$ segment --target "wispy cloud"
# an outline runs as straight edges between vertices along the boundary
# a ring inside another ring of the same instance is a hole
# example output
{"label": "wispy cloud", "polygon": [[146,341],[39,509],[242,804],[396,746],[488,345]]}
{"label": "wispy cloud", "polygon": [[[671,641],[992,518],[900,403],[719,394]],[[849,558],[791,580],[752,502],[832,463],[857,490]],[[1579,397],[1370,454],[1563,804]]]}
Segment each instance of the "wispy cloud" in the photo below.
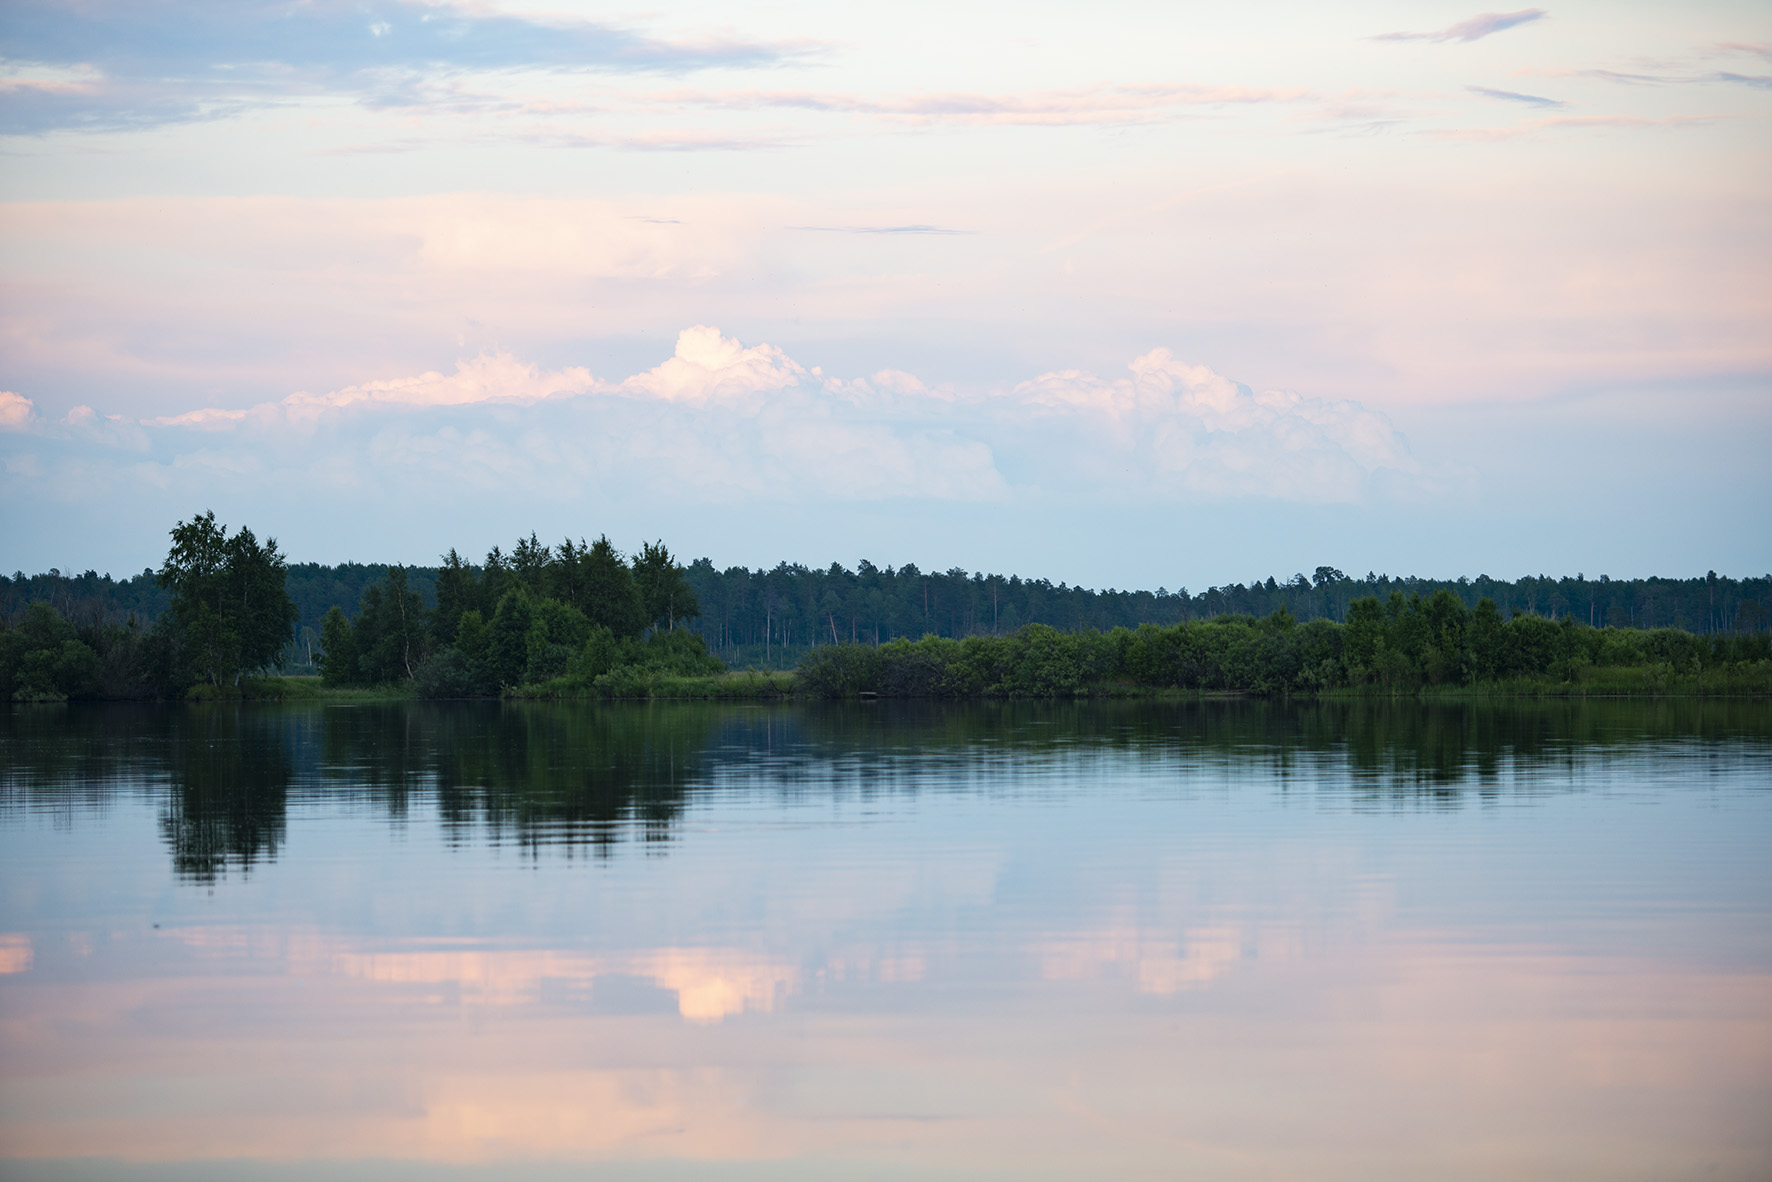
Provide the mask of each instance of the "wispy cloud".
{"label": "wispy cloud", "polygon": [[[627,134],[584,132],[565,125],[534,122],[466,135],[456,135],[451,142],[507,145],[516,144],[539,147],[583,150],[604,149],[623,151],[673,153],[754,151],[782,148],[791,141],[763,136],[742,136],[691,129],[661,129]],[[338,157],[398,154],[433,147],[439,140],[400,139],[313,150],[310,155],[318,157]]]}
{"label": "wispy cloud", "polygon": [[919,235],[961,235],[974,233],[973,231],[925,224],[910,224],[887,226],[835,226],[801,225],[788,227],[797,231],[884,235],[902,234]]}
{"label": "wispy cloud", "polygon": [[1179,83],[1108,85],[1002,94],[957,91],[895,95],[867,95],[849,92],[747,90],[711,92],[682,90],[635,97],[640,105],[715,107],[725,109],[778,108],[885,118],[916,124],[1013,125],[1067,125],[1138,122],[1157,118],[1171,109],[1292,102],[1314,97],[1305,89]]}
{"label": "wispy cloud", "polygon": [[1619,83],[1634,85],[1658,85],[1676,82],[1682,79],[1672,76],[1616,71],[1607,69],[1591,69],[1578,72],[1583,76]]}
{"label": "wispy cloud", "polygon": [[717,67],[768,66],[804,52],[807,47],[723,37],[668,41],[609,24],[528,19],[470,6],[411,0],[315,0],[295,5],[268,0],[10,0],[0,26],[0,57],[9,62],[81,68],[89,72],[87,85],[75,92],[38,89],[9,100],[0,130],[13,135],[66,128],[115,129],[212,117],[293,96],[342,92],[397,102],[400,88],[421,72],[489,70],[684,72]]}
{"label": "wispy cloud", "polygon": [[1372,40],[1392,41],[1471,42],[1525,24],[1540,20],[1549,15],[1543,10],[1534,8],[1508,13],[1483,13],[1434,32],[1394,32],[1377,35]]}
{"label": "wispy cloud", "polygon": [[1560,108],[1568,105],[1563,101],[1541,96],[1477,86],[1471,86],[1466,89],[1477,95],[1494,99],[1545,108]]}
{"label": "wispy cloud", "polygon": [[1631,86],[1697,85],[1719,83],[1750,86],[1763,89],[1772,87],[1772,76],[1743,74],[1736,72],[1718,71],[1678,74],[1668,73],[1656,74],[1629,72],[1606,69],[1590,69],[1577,72],[1581,76]]}
{"label": "wispy cloud", "polygon": [[1555,116],[1529,120],[1504,128],[1473,128],[1437,130],[1426,133],[1438,139],[1484,141],[1500,141],[1527,137],[1547,132],[1626,130],[1674,129],[1707,125],[1729,117],[1717,115],[1695,115],[1658,118],[1618,115],[1598,115],[1594,116]]}

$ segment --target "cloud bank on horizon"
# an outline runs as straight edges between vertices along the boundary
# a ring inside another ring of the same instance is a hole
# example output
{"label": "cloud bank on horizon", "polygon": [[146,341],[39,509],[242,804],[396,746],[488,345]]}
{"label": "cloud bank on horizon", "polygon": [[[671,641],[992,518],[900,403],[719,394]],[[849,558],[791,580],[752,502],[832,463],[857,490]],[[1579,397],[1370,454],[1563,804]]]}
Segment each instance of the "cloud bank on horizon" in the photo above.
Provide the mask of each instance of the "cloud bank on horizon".
{"label": "cloud bank on horizon", "polygon": [[580,366],[548,371],[503,352],[461,360],[453,371],[366,382],[317,395],[303,392],[248,408],[203,408],[140,420],[80,406],[51,421],[15,393],[0,394],[0,423],[9,433],[10,495],[26,495],[25,483],[66,485],[81,499],[200,498],[215,482],[233,479],[288,491],[381,499],[397,488],[420,488],[439,505],[460,496],[503,498],[515,507],[528,494],[603,504],[632,495],[680,503],[910,500],[922,502],[1122,502],[1181,496],[1201,501],[1238,497],[1310,503],[1360,503],[1385,479],[1391,493],[1419,487],[1423,470],[1386,417],[1353,403],[1312,399],[1287,391],[1257,391],[1156,348],[1130,361],[1126,376],[1105,379],[1079,370],[1048,373],[986,394],[931,388],[907,372],[887,370],[846,380],[806,368],[771,344],[745,345],[708,325],[683,329],[670,359],[620,381],[604,381]]}
{"label": "cloud bank on horizon", "polygon": [[683,529],[756,558],[845,553],[874,536],[906,558],[924,536],[955,561],[994,545],[1005,569],[1123,563],[1101,577],[1131,580],[1151,536],[1204,569],[1337,536],[1333,564],[1500,565],[1515,552],[1614,570],[1772,561],[1765,544],[1715,524],[1714,502],[1751,503],[1772,489],[1749,444],[1772,437],[1772,140],[1772,11],[1720,0],[1618,7],[1592,0],[1496,13],[1459,5],[1061,6],[1002,12],[953,5],[677,4],[667,12],[617,14],[587,0],[17,0],[0,16],[0,478],[13,513],[0,562],[107,565],[140,558],[149,517],[235,500],[280,535],[350,539],[351,554],[444,538],[439,506],[494,533],[586,512]]}

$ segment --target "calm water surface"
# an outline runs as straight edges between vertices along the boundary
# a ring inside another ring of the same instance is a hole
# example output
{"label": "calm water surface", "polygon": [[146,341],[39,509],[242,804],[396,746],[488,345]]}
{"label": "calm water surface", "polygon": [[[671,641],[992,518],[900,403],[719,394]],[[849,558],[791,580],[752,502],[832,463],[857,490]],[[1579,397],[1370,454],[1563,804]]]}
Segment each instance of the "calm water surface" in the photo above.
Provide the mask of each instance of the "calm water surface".
{"label": "calm water surface", "polygon": [[0,716],[0,1175],[10,1178],[591,1177],[1767,1178],[1772,1175],[1772,703],[1614,703],[1461,706],[1239,703],[791,707],[512,705],[21,708]]}

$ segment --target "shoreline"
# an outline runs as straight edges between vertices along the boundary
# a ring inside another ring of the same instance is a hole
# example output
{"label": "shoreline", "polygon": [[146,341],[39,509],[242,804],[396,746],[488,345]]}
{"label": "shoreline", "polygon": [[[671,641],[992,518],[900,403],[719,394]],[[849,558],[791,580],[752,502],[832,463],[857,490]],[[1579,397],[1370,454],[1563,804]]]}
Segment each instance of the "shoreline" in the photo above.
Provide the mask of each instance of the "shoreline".
{"label": "shoreline", "polygon": [[[1106,683],[1072,693],[1046,694],[891,695],[865,691],[834,695],[799,689],[793,672],[744,671],[701,677],[665,677],[643,694],[603,694],[593,688],[547,683],[520,686],[495,697],[425,698],[409,685],[366,687],[326,687],[318,676],[281,676],[246,679],[240,687],[196,686],[181,699],[125,698],[81,698],[79,702],[179,701],[190,704],[264,702],[375,703],[445,701],[514,702],[784,702],[788,701],[873,702],[883,701],[976,702],[1228,701],[1333,701],[1490,702],[1556,700],[1633,700],[1772,699],[1772,686],[1755,684],[1761,678],[1731,679],[1724,670],[1714,677],[1654,678],[1663,684],[1618,684],[1628,679],[1611,676],[1578,683],[1518,680],[1496,683],[1389,688],[1380,686],[1346,687],[1267,693],[1230,689],[1191,689]],[[66,704],[68,699],[44,695],[12,702],[16,706]]]}

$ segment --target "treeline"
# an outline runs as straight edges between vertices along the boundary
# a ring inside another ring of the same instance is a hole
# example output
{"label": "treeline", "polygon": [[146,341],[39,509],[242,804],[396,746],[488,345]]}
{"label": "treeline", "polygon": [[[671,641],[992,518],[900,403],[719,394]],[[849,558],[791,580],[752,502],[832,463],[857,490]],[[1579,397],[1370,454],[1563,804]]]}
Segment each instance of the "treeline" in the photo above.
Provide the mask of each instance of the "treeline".
{"label": "treeline", "polygon": [[1282,609],[1297,621],[1346,621],[1349,605],[1364,597],[1387,601],[1393,593],[1426,599],[1443,590],[1471,610],[1486,597],[1506,616],[1530,614],[1558,621],[1569,617],[1592,626],[1673,627],[1696,633],[1765,631],[1772,602],[1772,575],[1736,580],[1709,573],[1703,578],[1630,580],[1529,577],[1510,582],[1488,578],[1441,580],[1376,575],[1353,579],[1330,567],[1318,567],[1313,575],[1210,587],[1205,592],[1090,590],[1044,580],[950,571],[928,574],[913,565],[882,569],[863,561],[854,572],[834,564],[823,571],[783,564],[769,571],[733,567],[721,572],[702,559],[688,567],[688,577],[704,609],[698,626],[713,651],[735,663],[780,663],[784,649],[789,663],[819,644],[938,637],[1006,636],[1033,622],[1069,632],[1173,624],[1232,616],[1266,617]]}
{"label": "treeline", "polygon": [[[120,621],[96,600],[108,582],[89,573],[79,581],[87,596],[72,601],[65,616],[53,595],[24,606],[17,619],[0,628],[0,696],[13,701],[181,696],[198,684],[214,690],[237,689],[243,677],[277,668],[288,649],[297,612],[285,589],[286,565],[274,538],[261,544],[248,527],[231,534],[209,513],[175,525],[165,565],[152,576],[165,605],[149,622],[132,612]],[[132,587],[133,579],[112,587]]]}
{"label": "treeline", "polygon": [[1427,596],[1361,597],[1348,605],[1346,624],[1322,618],[1301,622],[1283,607],[1264,618],[1235,614],[1175,624],[1067,632],[1032,624],[1006,637],[980,636],[826,645],[805,655],[795,678],[799,692],[826,697],[1047,697],[1170,689],[1271,695],[1371,688],[1395,692],[1442,686],[1537,691],[1567,687],[1594,692],[1772,692],[1772,636],[1762,632],[1697,634],[1677,629],[1595,628],[1567,614],[1558,621],[1526,613],[1506,619],[1494,601],[1483,597],[1472,609],[1446,588]]}
{"label": "treeline", "polygon": [[354,619],[334,604],[321,622],[318,662],[324,684],[341,687],[408,683],[422,696],[436,698],[484,697],[519,692],[548,696],[593,693],[615,696],[644,695],[659,678],[708,676],[725,670],[696,633],[676,626],[700,611],[683,569],[662,542],[644,544],[630,563],[604,536],[591,543],[566,541],[552,548],[533,535],[519,541],[508,556],[496,546],[479,565],[468,564],[453,548],[434,576],[434,602],[428,605],[399,566],[364,591]]}
{"label": "treeline", "polygon": [[[1592,627],[1675,628],[1700,634],[1760,632],[1772,627],[1772,576],[1625,579],[1533,576],[1510,581],[1490,578],[1439,580],[1374,574],[1354,578],[1322,565],[1313,574],[1208,587],[1204,592],[1093,590],[1045,580],[952,570],[926,573],[914,565],[811,568],[786,562],[768,570],[735,566],[720,570],[704,557],[684,567],[684,581],[702,608],[686,625],[731,665],[789,669],[807,650],[822,644],[940,636],[1005,636],[1032,622],[1068,631],[1190,622],[1230,615],[1265,617],[1283,608],[1299,623],[1322,619],[1345,622],[1349,605],[1362,598],[1451,593],[1469,609],[1490,598],[1506,618],[1522,613],[1559,621],[1569,616]],[[30,602],[47,602],[78,625],[154,621],[171,601],[152,570],[120,581],[89,571],[80,576],[19,574],[0,580],[0,619],[17,624]],[[392,568],[384,564],[290,564],[286,588],[299,613],[283,667],[312,671],[319,651],[321,622],[332,605],[355,615],[370,588],[385,583]],[[427,610],[438,607],[441,567],[404,567],[406,586]],[[490,558],[472,570],[502,577]],[[508,565],[519,557],[515,551],[498,559]],[[480,608],[489,619],[496,603]],[[554,550],[526,541],[531,550]]]}
{"label": "treeline", "polygon": [[[359,591],[349,578],[331,584],[353,601],[350,615],[335,601],[321,619],[317,637],[298,637],[300,610],[288,590],[290,571],[273,538],[261,545],[248,527],[232,534],[209,513],[175,525],[167,560],[152,578],[157,597],[147,596],[136,578],[119,583],[90,574],[78,581],[83,597],[63,598],[64,612],[49,597],[66,588],[51,580],[46,595],[0,623],[0,695],[9,701],[186,696],[196,687],[225,695],[253,674],[313,665],[329,688],[401,686],[428,697],[484,697],[504,694],[646,696],[665,678],[703,678],[725,671],[696,633],[677,626],[700,611],[683,569],[662,542],[645,544],[630,562],[605,538],[546,546],[533,534],[506,554],[496,547],[476,566],[452,550],[428,579],[395,565]],[[151,620],[132,611],[119,620],[102,599],[107,588],[115,598],[163,604]],[[358,575],[369,568],[308,568]]]}
{"label": "treeline", "polygon": [[119,581],[90,572],[0,579],[0,694],[7,698],[180,696],[198,684],[223,693],[256,672],[318,672],[329,688],[404,686],[426,697],[640,695],[692,690],[730,666],[799,669],[800,688],[815,693],[871,692],[915,696],[1048,696],[1111,686],[1282,693],[1374,686],[1389,688],[1496,683],[1512,678],[1580,682],[1590,670],[1635,669],[1633,688],[1702,688],[1736,675],[1764,658],[1772,577],[1632,580],[1539,579],[1436,582],[1375,576],[1355,580],[1328,566],[1292,579],[1177,592],[1092,591],[1042,580],[861,565],[718,570],[705,558],[684,567],[660,541],[625,557],[607,538],[547,545],[534,534],[473,564],[452,549],[438,567],[288,565],[273,539],[261,545],[248,528],[231,535],[208,514],[177,524],[163,568]]}

